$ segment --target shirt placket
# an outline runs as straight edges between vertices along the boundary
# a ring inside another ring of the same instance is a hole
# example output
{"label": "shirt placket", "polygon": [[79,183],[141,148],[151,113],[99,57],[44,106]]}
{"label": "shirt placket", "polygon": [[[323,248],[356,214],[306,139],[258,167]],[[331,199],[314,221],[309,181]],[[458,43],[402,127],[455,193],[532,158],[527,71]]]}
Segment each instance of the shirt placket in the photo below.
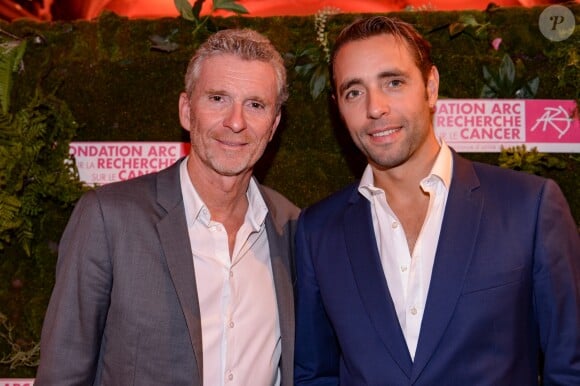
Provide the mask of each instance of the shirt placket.
{"label": "shirt placket", "polygon": [[233,299],[235,291],[232,280],[234,272],[229,253],[228,236],[223,225],[217,222],[210,221],[208,225],[214,245],[215,257],[219,261],[222,268],[222,279],[220,317],[222,331],[221,348],[223,355],[223,363],[221,364],[223,377],[222,384],[227,385],[232,383],[234,376],[233,362],[235,345],[233,330],[234,299]]}

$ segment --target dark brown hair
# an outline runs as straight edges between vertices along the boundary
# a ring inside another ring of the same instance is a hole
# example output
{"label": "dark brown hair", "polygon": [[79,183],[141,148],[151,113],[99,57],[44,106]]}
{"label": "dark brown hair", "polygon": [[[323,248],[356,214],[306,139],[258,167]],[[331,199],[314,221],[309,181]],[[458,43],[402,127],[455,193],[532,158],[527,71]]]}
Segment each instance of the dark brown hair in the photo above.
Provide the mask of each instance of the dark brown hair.
{"label": "dark brown hair", "polygon": [[331,83],[334,93],[334,64],[337,54],[344,45],[350,42],[361,40],[384,34],[391,35],[405,43],[413,57],[416,64],[423,76],[424,81],[426,82],[433,64],[431,57],[431,44],[421,35],[417,31],[411,24],[402,21],[396,18],[392,18],[384,16],[375,16],[358,20],[346,27],[339,33],[332,50],[329,69],[331,76]]}

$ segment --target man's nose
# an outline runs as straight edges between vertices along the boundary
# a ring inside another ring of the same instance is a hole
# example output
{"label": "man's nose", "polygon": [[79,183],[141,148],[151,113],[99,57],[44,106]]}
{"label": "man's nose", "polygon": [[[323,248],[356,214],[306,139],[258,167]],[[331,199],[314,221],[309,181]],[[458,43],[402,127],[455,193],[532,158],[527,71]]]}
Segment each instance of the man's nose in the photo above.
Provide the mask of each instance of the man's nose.
{"label": "man's nose", "polygon": [[368,118],[375,119],[379,119],[384,115],[388,115],[390,112],[390,104],[389,97],[379,90],[368,90],[367,109],[367,114]]}
{"label": "man's nose", "polygon": [[226,117],[225,117],[223,122],[224,126],[230,128],[234,132],[238,132],[244,130],[246,127],[246,123],[243,106],[240,104],[234,103],[230,108]]}

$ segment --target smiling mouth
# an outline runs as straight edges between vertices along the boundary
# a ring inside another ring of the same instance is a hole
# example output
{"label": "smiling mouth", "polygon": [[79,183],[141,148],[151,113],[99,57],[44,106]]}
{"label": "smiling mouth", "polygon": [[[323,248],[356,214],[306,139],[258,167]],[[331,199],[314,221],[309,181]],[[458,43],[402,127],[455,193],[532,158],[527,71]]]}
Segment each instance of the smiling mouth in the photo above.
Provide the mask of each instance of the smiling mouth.
{"label": "smiling mouth", "polygon": [[370,134],[373,137],[382,137],[390,135],[400,130],[401,129],[399,126],[398,128],[390,129]]}
{"label": "smiling mouth", "polygon": [[219,143],[224,146],[229,147],[237,147],[237,148],[245,146],[248,143],[242,142],[237,142],[222,140],[218,140]]}

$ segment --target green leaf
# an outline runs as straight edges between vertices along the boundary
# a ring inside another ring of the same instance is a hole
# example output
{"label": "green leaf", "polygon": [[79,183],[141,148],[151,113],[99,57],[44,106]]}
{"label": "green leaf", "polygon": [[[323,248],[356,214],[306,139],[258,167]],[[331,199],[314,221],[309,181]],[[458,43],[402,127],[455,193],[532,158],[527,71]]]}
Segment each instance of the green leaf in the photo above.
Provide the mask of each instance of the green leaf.
{"label": "green leaf", "polygon": [[320,55],[320,51],[319,47],[315,46],[311,46],[298,53],[298,57],[303,58],[301,57],[306,57],[310,59],[312,61],[316,61],[317,59]]}
{"label": "green leaf", "polygon": [[494,98],[498,96],[499,84],[498,78],[488,70],[486,66],[483,66],[483,74],[485,85],[482,91],[481,97],[488,98]]}
{"label": "green leaf", "polygon": [[234,0],[214,0],[213,5],[213,10],[225,10],[234,12],[237,14],[247,14],[249,13],[245,7],[240,4],[239,4]]}
{"label": "green leaf", "polygon": [[484,39],[488,37],[488,24],[483,24],[485,25],[481,25],[475,29],[475,36],[479,39]]}
{"label": "green leaf", "polygon": [[22,59],[26,50],[26,44],[27,46],[26,40],[22,40],[20,41],[19,41],[15,49],[15,56],[14,61],[13,72],[17,72],[20,68],[21,62],[22,64]]}
{"label": "green leaf", "polygon": [[26,40],[12,40],[0,44],[0,103],[2,110],[5,114],[8,113],[10,106],[10,101],[12,86],[12,73],[19,69],[26,46]]}
{"label": "green leaf", "polygon": [[466,26],[464,23],[454,22],[456,23],[451,23],[449,26],[449,31],[450,37],[454,37],[458,35],[462,32],[463,32]]}
{"label": "green leaf", "polygon": [[319,65],[315,69],[310,81],[310,88],[311,96],[316,100],[325,89],[327,84],[328,77],[328,73],[326,70],[326,66]]}
{"label": "green leaf", "polygon": [[566,169],[567,163],[556,156],[539,152],[536,147],[534,147],[528,151],[524,145],[519,146],[504,148],[502,147],[500,156],[499,157],[499,165],[502,167],[522,171],[533,174],[541,175],[545,175],[552,169]]}
{"label": "green leaf", "polygon": [[467,26],[472,26],[474,27],[479,25],[479,24],[473,15],[462,15],[459,19],[459,21],[463,24]]}
{"label": "green leaf", "polygon": [[487,82],[493,81],[494,80],[493,77],[490,72],[486,66],[483,66],[482,70],[484,79]]}
{"label": "green leaf", "polygon": [[497,93],[487,85],[484,85],[480,94],[480,98],[495,98],[497,95]]}
{"label": "green leaf", "polygon": [[306,76],[311,72],[312,72],[316,65],[315,63],[307,63],[303,65],[297,65],[295,66],[295,70],[298,74],[302,76]]}
{"label": "green leaf", "polygon": [[515,67],[513,62],[509,55],[505,54],[502,59],[499,70],[499,78],[502,83],[506,81],[513,83],[515,79]]}
{"label": "green leaf", "polygon": [[527,83],[527,86],[533,97],[536,95],[539,87],[539,83],[540,81],[538,76]]}
{"label": "green leaf", "polygon": [[196,0],[192,9],[193,16],[198,20],[200,19],[201,12],[203,3],[206,1],[204,0]]}
{"label": "green leaf", "polygon": [[537,77],[529,81],[516,91],[515,94],[516,98],[525,99],[533,99],[535,96],[539,87],[539,77]]}
{"label": "green leaf", "polygon": [[157,35],[153,35],[149,37],[149,38],[153,44],[151,45],[151,49],[157,50],[165,52],[171,52],[176,50],[179,48],[179,44],[170,41],[169,38],[164,37]]}
{"label": "green leaf", "polygon": [[174,3],[181,16],[185,19],[190,21],[194,21],[194,22],[198,20],[194,15],[192,7],[188,0],[174,0]]}

